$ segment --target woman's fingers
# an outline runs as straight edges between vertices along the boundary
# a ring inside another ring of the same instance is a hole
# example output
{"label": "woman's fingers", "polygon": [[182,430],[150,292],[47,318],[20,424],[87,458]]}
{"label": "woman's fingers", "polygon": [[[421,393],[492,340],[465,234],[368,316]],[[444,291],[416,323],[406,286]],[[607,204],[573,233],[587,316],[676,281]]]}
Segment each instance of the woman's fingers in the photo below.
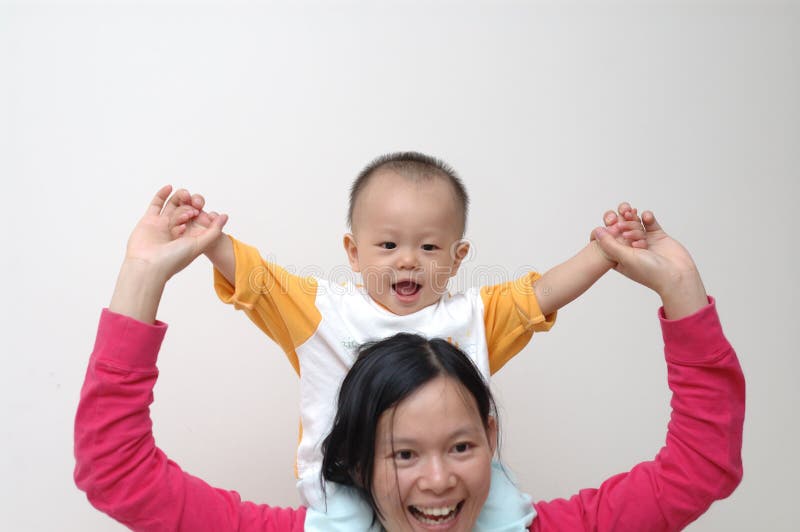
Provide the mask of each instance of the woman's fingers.
{"label": "woman's fingers", "polygon": [[642,213],[642,222],[647,232],[660,231],[664,231],[660,225],[656,219],[652,211],[647,210]]}
{"label": "woman's fingers", "polygon": [[172,189],[172,185],[164,185],[156,194],[148,206],[146,211],[146,215],[153,215],[158,216],[161,212],[164,205],[167,200]]}

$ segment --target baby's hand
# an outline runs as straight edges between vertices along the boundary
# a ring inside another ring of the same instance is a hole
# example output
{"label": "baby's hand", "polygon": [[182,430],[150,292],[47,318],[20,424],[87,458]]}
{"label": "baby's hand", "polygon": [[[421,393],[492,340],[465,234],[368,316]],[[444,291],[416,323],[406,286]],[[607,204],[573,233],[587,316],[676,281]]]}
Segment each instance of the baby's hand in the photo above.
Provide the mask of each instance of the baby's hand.
{"label": "baby's hand", "polygon": [[191,195],[186,189],[180,189],[173,194],[168,201],[169,225],[170,234],[174,240],[187,233],[191,235],[196,232],[201,232],[208,228],[211,224],[216,215],[215,213],[208,213],[202,210],[205,203],[204,198],[198,194]]}
{"label": "baby's hand", "polygon": [[[638,214],[637,209],[631,207],[627,202],[623,202],[618,207],[616,212],[611,210],[606,212],[603,217],[603,221],[607,231],[620,243],[633,248],[646,249],[647,247],[646,234],[641,219]],[[615,263],[599,246],[597,246],[598,251],[610,262]],[[595,240],[594,231],[590,239]]]}
{"label": "baby's hand", "polygon": [[616,240],[624,245],[636,248],[647,249],[646,233],[640,217],[636,209],[631,207],[628,202],[621,202],[618,207],[617,212],[611,211],[607,211],[603,217],[604,224],[609,232],[614,235]]}

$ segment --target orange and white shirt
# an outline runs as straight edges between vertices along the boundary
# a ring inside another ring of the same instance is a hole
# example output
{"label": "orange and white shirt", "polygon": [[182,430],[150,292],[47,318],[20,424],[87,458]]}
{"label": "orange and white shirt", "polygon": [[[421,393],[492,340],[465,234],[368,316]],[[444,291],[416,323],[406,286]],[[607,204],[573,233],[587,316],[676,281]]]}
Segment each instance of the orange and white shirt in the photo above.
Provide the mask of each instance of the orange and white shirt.
{"label": "orange and white shirt", "polygon": [[526,345],[534,332],[550,330],[557,314],[542,315],[531,285],[540,275],[531,272],[515,280],[501,284],[469,289],[462,293],[442,297],[439,302],[409,315],[395,315],[371,299],[360,285],[335,283],[313,277],[299,277],[276,265],[265,261],[256,249],[232,238],[235,257],[235,288],[215,269],[214,276],[215,288],[220,299],[245,312],[256,325],[281,346],[300,379],[300,436],[296,467],[304,503],[317,507],[322,499],[319,478],[322,460],[321,445],[333,423],[339,387],[355,358],[357,347],[366,342],[379,340],[400,332],[416,333],[428,338],[445,338],[468,354],[487,380]]}

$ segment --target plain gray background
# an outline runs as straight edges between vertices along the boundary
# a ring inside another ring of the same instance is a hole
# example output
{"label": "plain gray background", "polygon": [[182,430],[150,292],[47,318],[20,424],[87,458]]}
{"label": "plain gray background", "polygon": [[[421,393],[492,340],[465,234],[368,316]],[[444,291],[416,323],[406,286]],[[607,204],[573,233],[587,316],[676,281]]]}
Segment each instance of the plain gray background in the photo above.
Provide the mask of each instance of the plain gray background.
{"label": "plain gray background", "polygon": [[[442,157],[460,172],[473,198],[468,231],[475,252],[456,280],[457,289],[489,279],[505,280],[527,268],[546,270],[580,249],[605,210],[624,200],[655,211],[665,228],[692,250],[747,375],[748,399],[744,444],[745,478],[738,490],[689,528],[696,531],[796,530],[799,430],[797,416],[797,238],[794,231],[800,161],[800,11],[797,4],[754,2],[427,2],[121,3],[3,3],[0,9],[0,176],[3,196],[1,344],[0,528],[7,530],[105,531],[123,528],[90,507],[72,482],[72,421],[100,309],[108,303],[128,233],[159,186],[167,182],[205,194],[210,208],[231,214],[228,230],[282,264],[307,273],[336,276],[347,270],[342,244],[348,183],[371,158],[386,151],[416,149]],[[654,455],[663,443],[669,404],[654,295],[611,272],[561,313],[553,331],[538,336],[493,381],[502,406],[503,455],[524,489],[540,499],[569,495]],[[238,313],[216,301],[208,264],[201,258],[167,287],[159,317],[172,326],[162,349],[154,415],[157,443],[187,470],[254,501],[296,505],[292,467],[297,435],[297,379],[279,349]]]}

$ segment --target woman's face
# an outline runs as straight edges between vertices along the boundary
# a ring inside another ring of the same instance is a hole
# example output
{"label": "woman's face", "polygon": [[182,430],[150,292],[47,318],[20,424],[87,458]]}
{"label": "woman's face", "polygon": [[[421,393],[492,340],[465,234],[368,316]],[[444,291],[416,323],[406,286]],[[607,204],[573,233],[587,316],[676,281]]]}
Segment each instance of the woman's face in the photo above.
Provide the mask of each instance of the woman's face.
{"label": "woman's face", "polygon": [[392,409],[383,413],[379,421],[376,439],[373,494],[383,516],[382,524],[389,531],[471,531],[488,495],[491,475],[491,462],[496,444],[496,423],[490,418],[488,430],[480,418],[474,399],[460,383],[448,377],[439,377],[423,386]]}

